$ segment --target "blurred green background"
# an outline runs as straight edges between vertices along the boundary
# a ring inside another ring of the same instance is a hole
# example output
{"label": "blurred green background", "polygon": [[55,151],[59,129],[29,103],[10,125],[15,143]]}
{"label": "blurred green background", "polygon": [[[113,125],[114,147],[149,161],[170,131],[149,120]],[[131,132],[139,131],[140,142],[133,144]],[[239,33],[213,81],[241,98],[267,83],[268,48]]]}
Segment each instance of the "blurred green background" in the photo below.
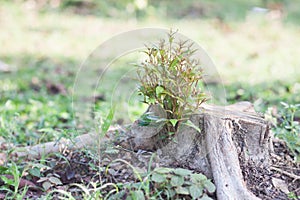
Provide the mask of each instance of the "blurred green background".
{"label": "blurred green background", "polygon": [[[283,101],[292,104],[300,102],[300,23],[300,0],[251,0],[247,1],[239,0],[205,0],[201,1],[191,0],[180,1],[114,0],[106,1],[86,0],[0,0],[0,138],[19,144],[34,144],[64,137],[71,137],[87,130],[94,125],[92,120],[84,123],[76,123],[72,111],[72,89],[77,70],[94,49],[113,35],[139,28],[151,27],[156,28],[176,29],[202,46],[214,62],[222,80],[217,82],[212,81],[206,85],[211,91],[216,92],[225,88],[228,103],[245,100],[253,102],[258,112],[265,113],[268,108],[272,107],[274,112],[280,108],[279,102]],[[107,112],[109,105],[107,99],[112,89],[109,84],[98,91],[94,111],[90,117],[96,116],[98,121]],[[119,70],[110,77],[113,84],[136,57],[129,59],[120,59],[113,64]],[[133,120],[119,108],[113,123],[125,124]],[[129,108],[133,118],[143,112],[145,107],[139,104],[134,104]],[[93,102],[94,93],[82,101]],[[222,103],[215,99],[214,103]]]}

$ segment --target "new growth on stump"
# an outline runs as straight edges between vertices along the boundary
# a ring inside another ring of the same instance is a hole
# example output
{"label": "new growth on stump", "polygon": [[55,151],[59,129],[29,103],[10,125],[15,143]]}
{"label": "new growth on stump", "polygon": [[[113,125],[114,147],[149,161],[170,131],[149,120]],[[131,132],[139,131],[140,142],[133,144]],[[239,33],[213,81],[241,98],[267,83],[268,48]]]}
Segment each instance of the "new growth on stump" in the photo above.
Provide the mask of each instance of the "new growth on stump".
{"label": "new growth on stump", "polygon": [[[198,60],[192,57],[197,49],[193,48],[194,43],[188,40],[182,41],[175,41],[175,32],[170,31],[167,38],[167,41],[163,39],[156,45],[150,46],[152,47],[146,46],[146,51],[143,51],[147,57],[145,61],[138,65],[137,72],[138,81],[140,82],[139,92],[144,98],[144,103],[151,105],[158,104],[166,111],[167,119],[155,119],[150,113],[142,118],[142,123],[148,120],[165,120],[169,133],[174,133],[177,129],[180,122],[186,120],[188,115],[197,111],[202,103],[206,100],[205,95],[201,89],[203,73]],[[144,125],[148,125],[147,121]]]}

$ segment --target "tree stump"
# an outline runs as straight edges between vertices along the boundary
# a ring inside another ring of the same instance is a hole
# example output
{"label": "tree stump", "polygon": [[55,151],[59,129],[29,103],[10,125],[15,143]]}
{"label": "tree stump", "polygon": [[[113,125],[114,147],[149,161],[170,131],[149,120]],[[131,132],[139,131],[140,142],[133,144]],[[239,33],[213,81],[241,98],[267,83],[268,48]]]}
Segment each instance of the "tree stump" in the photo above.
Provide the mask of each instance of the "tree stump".
{"label": "tree stump", "polygon": [[[268,123],[254,111],[252,104],[248,102],[242,102],[224,107],[216,106],[204,105],[200,113],[192,115],[190,119],[202,132],[198,132],[195,128],[182,124],[171,140],[161,140],[159,136],[164,131],[163,126],[139,126],[137,122],[132,125],[130,135],[130,143],[135,150],[144,149],[157,151],[162,161],[167,164],[176,163],[182,166],[202,171],[208,177],[213,179],[217,189],[217,198],[221,200],[226,199],[235,199],[239,200],[244,199],[258,199],[246,187],[245,181],[242,174],[241,166],[253,165],[258,166],[268,166],[270,162],[269,155],[272,146]],[[165,116],[157,106],[151,106],[147,110],[158,116]]]}
{"label": "tree stump", "polygon": [[[220,106],[203,105],[201,112],[190,117],[190,121],[202,131],[198,132],[195,128],[183,124],[179,126],[177,131],[173,136],[171,140],[161,139],[161,135],[166,131],[163,123],[151,124],[148,126],[139,126],[138,121],[134,122],[129,130],[116,139],[115,135],[115,131],[108,132],[105,138],[100,138],[100,141],[97,140],[97,134],[92,133],[79,136],[72,140],[63,140],[58,143],[53,142],[17,149],[15,154],[19,157],[24,157],[35,158],[45,154],[59,151],[64,148],[72,150],[90,146],[94,146],[98,143],[100,147],[111,141],[126,148],[131,148],[136,151],[144,149],[145,150],[157,151],[162,164],[171,165],[175,163],[179,165],[200,171],[209,178],[213,179],[216,186],[217,199],[222,200],[247,200],[258,199],[247,188],[242,173],[242,168],[249,166],[253,167],[262,166],[268,167],[270,164],[270,153],[273,149],[272,144],[272,139],[269,129],[269,125],[260,115],[255,112],[251,103],[247,102],[242,102],[224,107]],[[158,106],[154,105],[149,107],[148,111],[159,117],[166,117],[164,110]]]}

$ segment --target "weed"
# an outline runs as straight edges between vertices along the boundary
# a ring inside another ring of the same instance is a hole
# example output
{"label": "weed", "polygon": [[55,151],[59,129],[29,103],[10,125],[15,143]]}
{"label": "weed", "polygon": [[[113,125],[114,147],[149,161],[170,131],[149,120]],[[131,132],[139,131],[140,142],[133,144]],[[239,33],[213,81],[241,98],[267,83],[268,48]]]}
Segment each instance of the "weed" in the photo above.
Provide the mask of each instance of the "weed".
{"label": "weed", "polygon": [[278,125],[274,129],[275,136],[279,138],[284,140],[291,151],[294,155],[295,160],[299,162],[300,160],[300,125],[298,121],[295,121],[295,115],[299,108],[300,108],[300,104],[288,104],[284,102],[280,102],[283,106],[283,110],[281,111]]}
{"label": "weed", "polygon": [[122,198],[126,196],[130,199],[176,199],[184,197],[196,199],[199,198],[212,199],[205,193],[211,193],[215,192],[215,186],[207,177],[202,174],[193,173],[191,170],[180,168],[163,168],[165,167],[156,168],[152,171],[149,171],[143,176],[139,173],[136,170],[131,164],[123,160],[119,159],[115,161],[120,161],[125,163],[131,167],[138,178],[138,182],[135,183],[119,184],[120,190],[121,191],[111,196],[111,199],[118,199]]}
{"label": "weed", "polygon": [[[0,187],[0,191],[5,191],[6,193],[6,199],[23,199],[28,189],[28,187],[26,186],[21,190],[19,190],[19,186],[22,174],[19,170],[17,165],[15,164],[17,163],[12,162],[9,167],[5,167],[1,166],[0,169],[0,178],[3,182],[4,184]],[[12,178],[8,177],[11,176],[12,176]]]}
{"label": "weed", "polygon": [[297,196],[294,192],[290,192],[288,195],[289,200],[290,199],[294,199],[295,200],[300,199],[300,196]]}
{"label": "weed", "polygon": [[[127,196],[130,199],[177,199],[181,197],[191,197],[195,199],[202,197],[203,198],[210,199],[206,193],[212,193],[216,190],[215,186],[206,176],[202,174],[194,173],[190,170],[181,168],[173,168],[159,167],[151,170],[152,162],[155,155],[153,153],[149,161],[148,168],[146,173],[140,173],[135,167],[125,160],[119,159],[114,160],[113,162],[122,162],[129,166],[133,171],[138,182],[122,184],[120,183],[118,184],[120,191],[110,197],[110,199],[118,199],[123,198]],[[109,169],[110,165],[108,165],[106,171]]]}
{"label": "weed", "polygon": [[173,168],[156,168],[151,175],[151,179],[156,186],[156,190],[159,192],[159,196],[163,199],[167,196],[167,199],[172,199],[177,198],[181,195],[191,196],[194,200],[201,197],[207,197],[209,200],[210,198],[203,192],[206,191],[209,193],[213,193],[216,189],[214,185],[207,177],[202,174],[192,173],[192,171],[187,169],[179,168],[171,169]]}

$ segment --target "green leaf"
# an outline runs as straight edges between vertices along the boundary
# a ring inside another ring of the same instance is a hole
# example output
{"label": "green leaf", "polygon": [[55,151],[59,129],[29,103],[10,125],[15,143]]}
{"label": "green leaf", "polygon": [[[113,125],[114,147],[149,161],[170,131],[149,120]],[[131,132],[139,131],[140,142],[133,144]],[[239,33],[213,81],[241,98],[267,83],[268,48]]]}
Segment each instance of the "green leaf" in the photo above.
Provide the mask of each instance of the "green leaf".
{"label": "green leaf", "polygon": [[165,175],[157,173],[153,173],[151,177],[151,180],[157,183],[161,183],[166,181],[166,179]]}
{"label": "green leaf", "polygon": [[175,98],[177,97],[170,92],[166,90],[165,89],[163,93],[173,98]]}
{"label": "green leaf", "polygon": [[114,115],[114,113],[115,109],[113,108],[111,108],[109,112],[109,113],[104,121],[104,122],[101,129],[102,130],[102,134],[105,134],[108,130],[112,122]]}
{"label": "green leaf", "polygon": [[[172,131],[168,132],[168,135],[171,136],[175,134],[175,132],[170,132]],[[174,137],[174,139],[175,139],[175,138]]]}
{"label": "green leaf", "polygon": [[178,119],[169,119],[169,120],[173,127],[175,127],[178,121]]}
{"label": "green leaf", "polygon": [[215,192],[216,188],[215,186],[210,180],[206,180],[204,183],[204,187],[208,190],[208,192],[212,193]]}
{"label": "green leaf", "polygon": [[285,108],[289,108],[289,104],[288,104],[284,102],[280,102]]}
{"label": "green leaf", "polygon": [[159,97],[160,97],[160,95],[166,90],[161,86],[157,86],[156,89],[156,96]]}
{"label": "green leaf", "polygon": [[179,61],[178,57],[174,58],[170,64],[170,69],[174,70],[176,68],[174,68],[177,64]]}
{"label": "green leaf", "polygon": [[131,195],[133,199],[134,200],[144,200],[145,199],[144,194],[142,190],[136,190],[138,191],[133,191],[132,190]]}
{"label": "green leaf", "polygon": [[40,171],[40,169],[36,167],[35,167],[31,169],[30,168],[28,172],[33,176],[38,177],[40,177],[41,176]]}
{"label": "green leaf", "polygon": [[173,177],[172,175],[171,181],[172,182],[170,182],[172,186],[182,186],[184,182],[184,177],[175,175]]}
{"label": "green leaf", "polygon": [[141,126],[148,126],[150,123],[151,122],[141,119],[138,120],[138,125]]}
{"label": "green leaf", "polygon": [[201,133],[201,131],[199,127],[194,124],[194,123],[189,120],[187,120],[184,124],[193,128],[200,133]]}
{"label": "green leaf", "polygon": [[170,168],[158,167],[160,168],[155,168],[154,171],[158,173],[164,174],[168,173],[173,172],[174,169]]}
{"label": "green leaf", "polygon": [[142,126],[146,126],[150,125],[151,122],[157,123],[166,121],[166,119],[165,118],[161,118],[157,116],[156,116],[151,112],[146,112],[148,113],[144,113],[140,118],[138,121],[138,125]]}
{"label": "green leaf", "polygon": [[201,186],[197,185],[193,185],[189,187],[189,190],[191,195],[193,199],[196,199],[200,197],[203,193],[203,188]]}
{"label": "green leaf", "polygon": [[120,151],[119,150],[113,147],[108,147],[107,149],[106,147],[105,153],[110,154],[116,154]]}
{"label": "green leaf", "polygon": [[42,186],[45,191],[49,190],[52,186],[52,184],[50,182],[46,181],[47,182],[43,182]]}
{"label": "green leaf", "polygon": [[148,113],[146,113],[142,115],[138,121],[138,125],[141,126],[147,126],[151,123],[151,119],[149,119],[149,115],[151,114]]}
{"label": "green leaf", "polygon": [[44,128],[37,130],[40,132],[48,133],[52,133],[54,131],[53,128]]}
{"label": "green leaf", "polygon": [[14,185],[14,180],[12,179],[10,179],[5,176],[0,176],[0,178],[5,184],[10,185]]}
{"label": "green leaf", "polygon": [[165,50],[164,49],[160,49],[160,54],[163,58],[165,54]]}
{"label": "green leaf", "polygon": [[143,183],[139,182],[135,183],[130,184],[131,187],[137,189],[141,188],[142,185],[143,187]]}
{"label": "green leaf", "polygon": [[160,193],[165,194],[167,198],[165,199],[172,199],[172,196],[173,198],[176,194],[175,190],[170,187],[171,186],[166,186],[166,189],[165,190],[160,192]]}
{"label": "green leaf", "polygon": [[191,174],[192,172],[193,171],[182,168],[176,168],[174,171],[175,174],[182,176],[186,176]]}
{"label": "green leaf", "polygon": [[8,169],[7,167],[1,166],[0,167],[0,174],[4,174]]}
{"label": "green leaf", "polygon": [[177,194],[188,195],[190,194],[188,188],[182,187],[177,187],[175,190]]}
{"label": "green leaf", "polygon": [[147,117],[145,118],[151,121],[154,121],[155,122],[160,119],[159,116],[155,116],[154,113],[149,112],[148,114],[147,112],[145,117]]}
{"label": "green leaf", "polygon": [[156,102],[155,98],[149,98],[147,103],[150,104],[154,104]]}
{"label": "green leaf", "polygon": [[208,178],[204,175],[202,174],[191,174],[191,181],[194,183],[199,183],[203,181],[206,181],[207,179]]}
{"label": "green leaf", "polygon": [[50,177],[49,180],[50,182],[56,185],[62,185],[62,182],[60,181],[61,180],[56,177]]}

